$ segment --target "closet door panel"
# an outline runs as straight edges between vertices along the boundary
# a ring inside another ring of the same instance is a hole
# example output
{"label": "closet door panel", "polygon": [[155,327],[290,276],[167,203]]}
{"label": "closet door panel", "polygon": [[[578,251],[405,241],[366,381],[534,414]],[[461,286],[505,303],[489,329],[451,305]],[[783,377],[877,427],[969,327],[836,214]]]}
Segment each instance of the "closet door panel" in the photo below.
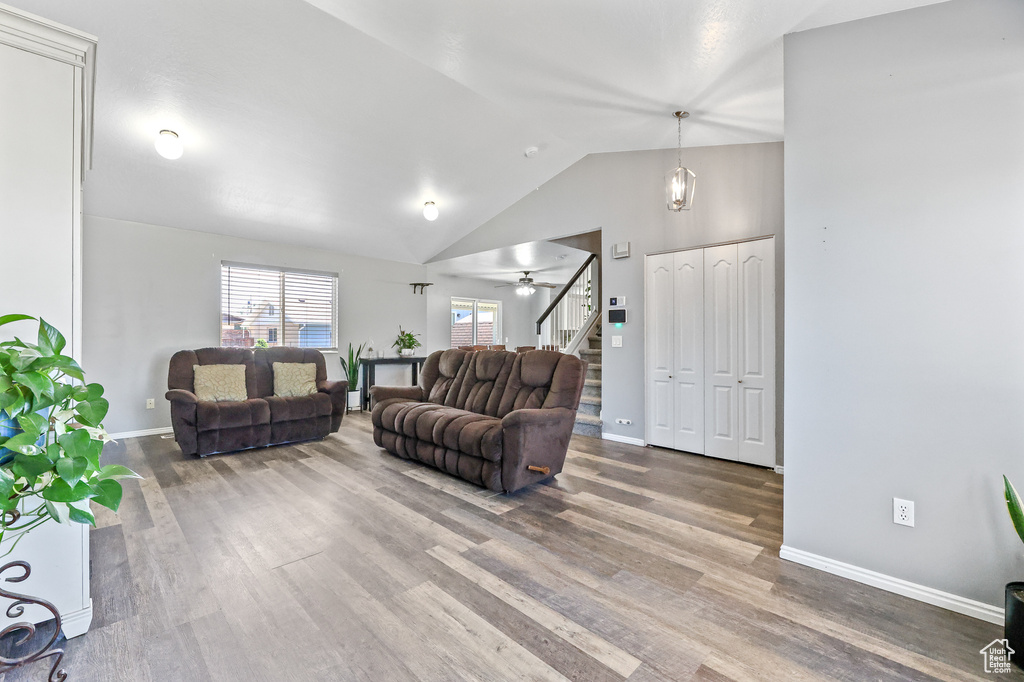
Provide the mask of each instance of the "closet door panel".
{"label": "closet door panel", "polygon": [[725,459],[737,459],[737,403],[738,399],[737,338],[737,271],[736,244],[704,249],[705,313],[704,317],[706,392],[706,423],[705,454]]}
{"label": "closet door panel", "polygon": [[739,309],[739,366],[738,383],[741,391],[737,456],[740,461],[766,466],[775,466],[775,382],[774,378],[775,340],[774,240],[769,239],[737,244]]}
{"label": "closet door panel", "polygon": [[673,253],[674,323],[674,370],[671,374],[674,388],[674,449],[704,454],[704,337],[703,254],[701,249]]}
{"label": "closet door panel", "polygon": [[674,447],[674,399],[672,379],[673,360],[673,312],[674,298],[673,275],[673,253],[646,257],[645,306],[645,327],[647,354],[646,439],[649,444],[670,448]]}

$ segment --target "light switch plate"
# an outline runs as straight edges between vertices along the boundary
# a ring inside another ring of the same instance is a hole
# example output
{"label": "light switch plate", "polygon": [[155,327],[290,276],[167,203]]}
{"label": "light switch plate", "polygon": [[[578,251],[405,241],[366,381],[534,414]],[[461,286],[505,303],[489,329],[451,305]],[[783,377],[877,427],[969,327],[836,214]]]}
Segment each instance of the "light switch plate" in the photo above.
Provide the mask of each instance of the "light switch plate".
{"label": "light switch plate", "polygon": [[622,336],[612,336],[612,347],[622,347]]}

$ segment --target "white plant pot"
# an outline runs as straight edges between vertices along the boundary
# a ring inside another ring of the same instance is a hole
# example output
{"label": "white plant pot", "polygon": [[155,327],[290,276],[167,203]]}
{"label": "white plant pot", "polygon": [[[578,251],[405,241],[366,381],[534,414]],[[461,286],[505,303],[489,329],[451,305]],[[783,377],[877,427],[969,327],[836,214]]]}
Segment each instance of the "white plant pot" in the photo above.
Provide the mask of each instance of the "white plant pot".
{"label": "white plant pot", "polygon": [[409,357],[414,355],[415,351],[415,349],[404,349],[400,350],[400,355],[404,357]]}
{"label": "white plant pot", "polygon": [[360,409],[361,392],[357,390],[352,390],[348,392],[348,407],[351,411],[351,409]]}

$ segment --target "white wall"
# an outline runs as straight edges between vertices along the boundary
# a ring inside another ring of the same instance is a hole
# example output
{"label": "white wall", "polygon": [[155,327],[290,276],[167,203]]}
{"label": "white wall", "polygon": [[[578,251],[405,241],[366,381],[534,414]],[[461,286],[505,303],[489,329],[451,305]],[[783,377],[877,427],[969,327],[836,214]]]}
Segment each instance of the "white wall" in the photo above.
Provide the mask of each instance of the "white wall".
{"label": "white wall", "polygon": [[[497,282],[478,279],[440,275],[433,271],[437,266],[428,266],[428,281],[434,282],[433,286],[427,288],[426,299],[427,330],[430,344],[425,344],[427,352],[450,347],[450,302],[452,297],[459,297],[501,301],[502,341],[510,351],[521,345],[535,345],[534,323],[539,315],[534,313],[533,298],[537,295],[526,297],[515,295],[513,287],[495,288]],[[546,289],[538,289],[538,293]]]}
{"label": "white wall", "polygon": [[[83,364],[90,380],[104,384],[111,407],[104,425],[113,433],[157,428],[170,426],[169,405],[164,399],[169,357],[177,350],[220,345],[220,265],[222,260],[339,272],[338,342],[344,352],[349,341],[357,345],[370,338],[389,355],[399,326],[421,332],[427,332],[425,297],[413,293],[409,283],[423,281],[426,266],[357,257],[327,251],[289,246],[90,216],[84,218],[84,333]],[[379,368],[377,383],[409,384],[408,368]],[[343,378],[337,354],[326,355],[329,379]],[[145,410],[146,398],[156,398],[156,409]],[[423,339],[428,348],[433,342],[427,334]]]}
{"label": "white wall", "polygon": [[[786,141],[786,424],[785,545],[995,606],[1001,604],[1003,583],[1024,577],[1024,553],[1005,512],[999,475],[1005,472],[1024,487],[1024,447],[1019,436],[1024,412],[1024,190],[1024,4],[1016,0],[955,1],[787,36],[785,45]],[[916,502],[916,528],[892,524],[893,496]]]}
{"label": "white wall", "polygon": [[[626,295],[630,321],[622,328],[603,332],[623,336],[623,347],[615,348],[605,342],[602,360],[604,432],[644,439],[644,315],[643,304],[644,254],[765,235],[776,235],[778,356],[777,433],[782,434],[782,325],[785,260],[783,256],[783,150],[781,142],[684,149],[683,162],[698,175],[693,210],[676,213],[667,210],[664,188],[664,174],[676,164],[676,150],[590,154],[436,257],[446,258],[522,242],[559,237],[601,228],[603,243],[602,296]],[[629,259],[610,259],[611,244],[630,240],[633,254]],[[632,419],[632,425],[620,425],[613,422],[617,417]]]}

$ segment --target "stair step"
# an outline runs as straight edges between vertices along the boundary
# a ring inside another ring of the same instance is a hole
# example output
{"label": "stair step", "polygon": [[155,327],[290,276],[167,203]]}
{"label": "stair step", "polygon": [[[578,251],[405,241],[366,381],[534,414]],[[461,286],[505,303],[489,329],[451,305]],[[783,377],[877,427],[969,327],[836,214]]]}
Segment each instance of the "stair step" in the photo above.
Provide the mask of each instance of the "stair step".
{"label": "stair step", "polygon": [[602,422],[601,418],[593,415],[581,414],[577,414],[576,423],[585,424],[596,426],[601,426],[603,422]]}
{"label": "stair step", "polygon": [[584,385],[587,386],[599,387],[602,385],[602,381],[599,379],[585,379]]}
{"label": "stair step", "polygon": [[581,404],[601,405],[601,398],[593,396],[582,396],[580,400]]}
{"label": "stair step", "polygon": [[602,349],[580,349],[580,354],[583,355],[596,356],[600,356],[602,353]]}

